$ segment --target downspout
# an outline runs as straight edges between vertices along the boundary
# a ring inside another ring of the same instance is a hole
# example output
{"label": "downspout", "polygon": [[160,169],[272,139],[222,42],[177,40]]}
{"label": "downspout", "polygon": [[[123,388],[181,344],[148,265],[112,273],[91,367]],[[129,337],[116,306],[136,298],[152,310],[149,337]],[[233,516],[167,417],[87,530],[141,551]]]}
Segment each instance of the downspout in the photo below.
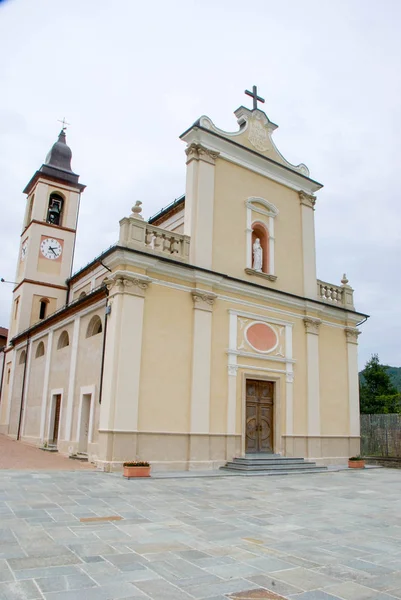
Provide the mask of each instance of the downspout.
{"label": "downspout", "polygon": [[108,303],[109,290],[106,287],[106,295],[107,293],[106,299],[105,314],[104,331],[102,347],[101,364],[100,374],[99,393],[99,404],[101,404],[102,397],[103,383],[104,364],[105,360],[106,337],[107,331],[108,316],[110,313],[111,306]]}
{"label": "downspout", "polygon": [[4,350],[4,348],[0,350],[3,354],[3,360],[1,376],[0,381],[0,404],[1,402],[1,398],[2,392],[3,382],[5,367],[6,358]]}
{"label": "downspout", "polygon": [[[99,392],[99,404],[101,404],[102,397],[103,383],[103,379],[105,356],[106,339],[107,329],[107,324],[108,320],[107,318],[110,313],[111,308],[108,304],[109,291],[106,285],[106,297],[105,318],[104,331],[102,348],[101,365],[100,375]],[[112,272],[112,270],[100,260],[100,264],[110,272]]]}
{"label": "downspout", "polygon": [[24,368],[22,385],[21,398],[19,417],[19,420],[17,436],[17,442],[20,438],[20,433],[22,421],[23,405],[24,394],[25,390],[26,372],[28,360],[29,344],[29,337],[27,338],[26,351]]}

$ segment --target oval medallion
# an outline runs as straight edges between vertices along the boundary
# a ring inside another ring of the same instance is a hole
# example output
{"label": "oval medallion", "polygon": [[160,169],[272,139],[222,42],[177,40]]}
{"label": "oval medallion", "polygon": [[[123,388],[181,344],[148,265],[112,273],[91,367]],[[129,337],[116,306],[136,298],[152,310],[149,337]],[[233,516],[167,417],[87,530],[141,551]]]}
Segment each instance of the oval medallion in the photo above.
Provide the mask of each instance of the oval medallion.
{"label": "oval medallion", "polygon": [[245,335],[248,342],[252,347],[254,349],[259,352],[268,352],[273,350],[277,346],[278,342],[277,336],[274,330],[270,326],[265,323],[257,322],[250,325],[246,330]]}

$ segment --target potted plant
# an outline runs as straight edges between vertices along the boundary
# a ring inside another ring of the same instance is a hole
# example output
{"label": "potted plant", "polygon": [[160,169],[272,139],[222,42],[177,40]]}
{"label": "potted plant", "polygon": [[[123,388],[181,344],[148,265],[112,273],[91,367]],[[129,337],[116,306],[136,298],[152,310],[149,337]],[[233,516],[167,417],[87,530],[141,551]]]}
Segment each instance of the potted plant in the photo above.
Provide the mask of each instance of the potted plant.
{"label": "potted plant", "polygon": [[354,456],[349,458],[348,463],[348,467],[351,468],[365,468],[365,461],[362,456],[357,455],[359,456]]}
{"label": "potted plant", "polygon": [[128,478],[139,477],[150,477],[150,472],[151,468],[149,463],[145,461],[127,461],[123,463],[123,473],[124,477]]}

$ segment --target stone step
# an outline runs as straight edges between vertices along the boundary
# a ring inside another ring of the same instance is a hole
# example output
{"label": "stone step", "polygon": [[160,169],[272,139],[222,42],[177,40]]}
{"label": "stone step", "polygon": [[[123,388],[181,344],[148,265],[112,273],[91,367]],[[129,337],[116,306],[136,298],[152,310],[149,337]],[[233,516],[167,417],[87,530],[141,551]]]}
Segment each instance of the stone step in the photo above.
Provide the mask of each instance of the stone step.
{"label": "stone step", "polygon": [[271,469],[264,470],[252,471],[231,469],[224,466],[220,469],[226,471],[230,471],[233,475],[235,474],[239,476],[263,476],[286,475],[292,475],[303,474],[318,473],[327,472],[327,468],[323,466],[321,467],[315,467],[307,469],[300,468],[291,470],[281,469],[283,470],[269,470]]}
{"label": "stone step", "polygon": [[240,474],[280,474],[299,473],[322,472],[326,471],[328,467],[322,466],[317,466],[315,462],[306,462],[304,458],[300,457],[286,457],[276,454],[269,454],[248,454],[243,457],[235,457],[232,461],[228,461],[222,469]]}
{"label": "stone step", "polygon": [[239,464],[267,464],[265,465],[274,464],[278,464],[280,463],[285,464],[289,463],[298,464],[303,464],[306,460],[302,458],[295,458],[275,456],[271,458],[253,459],[255,458],[234,458],[233,461]]}
{"label": "stone step", "polygon": [[227,462],[224,468],[228,469],[232,469],[244,471],[253,471],[276,470],[284,469],[287,470],[291,470],[302,469],[307,470],[312,468],[316,468],[316,463],[309,463],[305,462],[300,464],[284,463],[279,464],[261,465],[245,465],[232,462]]}
{"label": "stone step", "polygon": [[52,444],[53,445],[41,446],[40,449],[47,452],[58,452],[58,450],[57,446]]}
{"label": "stone step", "polygon": [[82,462],[88,462],[88,454],[86,453],[78,452],[78,453],[70,455],[69,458],[74,460],[78,460]]}

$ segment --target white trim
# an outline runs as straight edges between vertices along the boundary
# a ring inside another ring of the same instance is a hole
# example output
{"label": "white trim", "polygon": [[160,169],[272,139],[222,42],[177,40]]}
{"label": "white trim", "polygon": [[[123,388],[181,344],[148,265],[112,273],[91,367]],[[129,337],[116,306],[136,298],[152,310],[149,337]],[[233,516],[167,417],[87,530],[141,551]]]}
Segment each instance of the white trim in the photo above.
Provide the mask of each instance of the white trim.
{"label": "white trim", "polygon": [[79,341],[80,325],[81,318],[79,314],[74,320],[71,349],[68,384],[67,407],[67,412],[64,435],[64,440],[70,441],[72,438],[72,421],[74,404],[75,388],[75,380],[77,361]]}
{"label": "white trim", "polygon": [[45,425],[47,406],[48,391],[50,370],[53,342],[53,331],[49,331],[47,339],[46,354],[46,359],[44,375],[44,381],[42,397],[41,417],[40,426],[40,440],[43,441],[45,436]]}
{"label": "white trim", "polygon": [[237,393],[237,359],[236,350],[237,346],[238,324],[237,314],[229,313],[229,343],[228,366],[228,386],[227,409],[227,421],[226,425],[228,435],[236,432],[236,415]]}
{"label": "white trim", "polygon": [[189,145],[192,143],[197,143],[202,145],[208,149],[219,153],[219,157],[233,163],[252,171],[297,191],[304,191],[307,193],[312,194],[323,186],[300,173],[275,161],[271,161],[247,148],[243,146],[233,144],[228,140],[214,135],[207,131],[193,127],[181,137]]}
{"label": "white trim", "polygon": [[91,395],[90,404],[89,422],[88,429],[88,444],[92,443],[93,439],[93,429],[94,417],[95,401],[96,387],[94,384],[89,386],[84,386],[80,388],[80,396],[78,412],[78,420],[76,438],[75,442],[80,443],[80,438],[82,422],[82,413],[83,395]]}
{"label": "white trim", "polygon": [[[247,198],[245,202],[247,207],[253,211],[262,215],[274,218],[279,214],[279,211],[275,205],[267,200],[261,197],[256,197],[252,196]],[[255,206],[255,203],[262,204],[266,210],[260,208]]]}
{"label": "white trim", "polygon": [[283,374],[287,374],[287,370],[275,369],[274,369],[267,367],[262,367],[255,365],[247,365],[238,363],[238,368],[248,369],[266,372]]}
{"label": "white trim", "polygon": [[228,434],[225,432],[212,432],[202,433],[183,431],[168,431],[162,430],[158,431],[146,430],[131,430],[119,429],[98,429],[98,433],[121,433],[144,434],[157,435],[161,434],[165,435],[169,435],[202,436],[222,436],[227,437],[228,435],[240,437],[242,434]]}
{"label": "white trim", "polygon": [[[267,302],[271,300],[280,305],[303,310],[307,309],[314,310],[318,309],[322,314],[353,323],[359,322],[364,315],[354,311],[344,311],[343,308],[320,302],[318,298],[300,298],[288,296],[281,292],[268,288],[251,286],[246,280],[231,283],[220,274],[207,273],[183,267],[178,263],[171,264],[160,260],[154,256],[135,255],[134,253],[122,250],[116,250],[111,257],[107,257],[103,260],[110,266],[122,264],[139,267],[160,275],[169,276],[186,282],[190,287],[182,286],[152,277],[152,283],[156,285],[163,285],[181,290],[190,291],[195,284],[200,282],[213,287],[216,294],[218,290],[244,295]],[[219,294],[219,298],[231,301],[238,304],[258,306],[249,301],[229,297]],[[263,305],[259,308],[290,314],[298,318],[304,318],[298,314],[289,313],[283,310]]]}
{"label": "white trim", "polygon": [[235,350],[227,349],[226,352],[229,355],[233,355],[242,357],[247,358],[252,358],[267,361],[265,360],[283,363],[295,364],[297,360],[293,359],[288,359],[284,357],[275,356],[271,356],[264,354],[258,354],[245,351],[241,350]]}
{"label": "white trim", "polygon": [[[7,417],[6,425],[10,426],[11,409],[12,405],[15,376],[16,374],[15,372],[16,366],[17,350],[15,349],[13,353],[10,378],[11,379],[8,390],[8,396]],[[2,393],[4,388],[3,386]],[[7,366],[7,361],[6,364]]]}
{"label": "white trim", "polygon": [[[259,321],[266,323],[272,323],[278,325],[291,327],[292,328],[294,324],[290,322],[286,321],[279,320],[272,317],[260,315],[255,313],[249,313],[244,311],[232,309],[228,309],[229,314],[234,314],[237,316],[244,317]],[[275,310],[274,308],[269,310]],[[304,318],[301,315],[300,318]],[[264,307],[267,308],[269,307]]]}
{"label": "white trim", "polygon": [[21,436],[25,435],[24,434],[25,426],[26,419],[28,394],[31,366],[33,347],[32,339],[28,345],[28,360],[25,378],[24,396],[22,402],[23,412],[23,416],[21,430]]}
{"label": "white trim", "polygon": [[274,226],[274,218],[271,216],[269,216],[269,275],[275,275],[275,247]]}
{"label": "white trim", "polygon": [[307,372],[307,434],[309,437],[320,436],[321,429],[320,416],[320,386],[319,363],[319,336],[314,333],[306,331],[306,350]]}
{"label": "white trim", "polygon": [[[54,419],[55,403],[55,399],[54,401],[55,396],[60,395],[61,397],[60,403],[59,426],[58,430],[59,438],[60,439],[61,428],[63,412],[63,404],[64,388],[58,388],[50,390],[50,401],[49,412],[47,421],[47,425],[46,440],[50,440],[50,432],[52,420]],[[54,421],[53,426],[54,428]]]}

